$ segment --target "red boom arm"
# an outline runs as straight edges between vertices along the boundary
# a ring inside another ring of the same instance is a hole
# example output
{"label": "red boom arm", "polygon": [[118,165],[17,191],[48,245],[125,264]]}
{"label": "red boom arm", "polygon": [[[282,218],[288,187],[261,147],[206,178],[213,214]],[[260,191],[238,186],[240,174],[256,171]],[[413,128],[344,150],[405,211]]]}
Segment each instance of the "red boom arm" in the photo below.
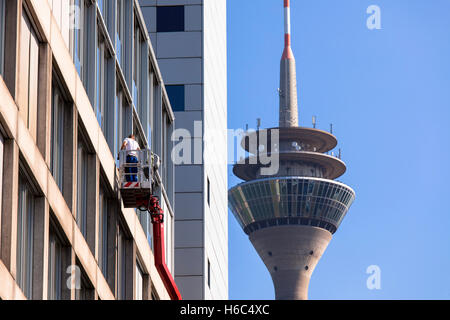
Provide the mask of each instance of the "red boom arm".
{"label": "red boom arm", "polygon": [[164,228],[163,219],[163,211],[159,204],[158,198],[150,195],[150,202],[148,206],[148,210],[151,216],[153,227],[153,233],[155,265],[172,300],[182,300],[181,295],[171,274],[165,262]]}

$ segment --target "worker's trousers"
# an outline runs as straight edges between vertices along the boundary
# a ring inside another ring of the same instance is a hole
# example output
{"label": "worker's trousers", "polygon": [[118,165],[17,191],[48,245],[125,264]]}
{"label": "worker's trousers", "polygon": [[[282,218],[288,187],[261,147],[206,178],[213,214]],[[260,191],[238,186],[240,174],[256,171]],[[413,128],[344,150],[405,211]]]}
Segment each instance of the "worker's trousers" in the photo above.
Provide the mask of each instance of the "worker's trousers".
{"label": "worker's trousers", "polygon": [[[129,182],[138,182],[137,173],[138,172],[137,167],[126,167],[125,170],[126,176],[126,181]],[[137,157],[133,155],[127,155],[127,156],[126,160],[127,164],[137,164],[138,162]]]}

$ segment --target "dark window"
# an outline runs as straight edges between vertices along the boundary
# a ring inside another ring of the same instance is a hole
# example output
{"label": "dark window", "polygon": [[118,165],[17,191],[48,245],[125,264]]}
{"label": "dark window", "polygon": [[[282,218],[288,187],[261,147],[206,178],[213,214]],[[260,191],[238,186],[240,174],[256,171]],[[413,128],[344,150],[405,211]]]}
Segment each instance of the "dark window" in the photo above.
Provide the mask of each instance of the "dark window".
{"label": "dark window", "polygon": [[63,246],[60,240],[52,226],[49,234],[48,269],[48,300],[61,300],[62,284],[62,255]]}
{"label": "dark window", "polygon": [[101,270],[106,279],[107,274],[108,250],[107,244],[108,246],[108,214],[110,207],[107,194],[105,194],[104,189],[101,185],[100,187],[99,198],[99,233],[98,238],[99,236],[98,243],[98,263]]}
{"label": "dark window", "polygon": [[116,261],[116,296],[118,300],[124,300],[126,296],[126,291],[125,293],[126,285],[126,241],[125,236],[121,227],[119,227],[117,236]]}
{"label": "dark window", "polygon": [[75,294],[75,299],[78,300],[94,300],[94,290],[93,286],[89,280],[83,269],[77,263],[77,267],[80,271],[79,270],[80,280],[79,287],[76,287]]}
{"label": "dark window", "polygon": [[51,148],[51,159],[50,168],[53,176],[60,190],[63,191],[63,183],[64,161],[64,145],[65,111],[66,103],[59,87],[56,83],[53,83],[52,90],[52,107]]}
{"label": "dark window", "polygon": [[26,177],[20,174],[19,183],[18,215],[17,220],[17,269],[16,280],[19,286],[22,290],[27,298],[31,300],[32,294],[32,281],[33,259],[33,243],[34,207],[34,202],[35,198]]}
{"label": "dark window", "polygon": [[19,97],[19,104],[23,110],[21,113],[27,127],[35,140],[37,132],[37,122],[38,85],[39,47],[39,41],[24,6],[21,21],[20,49],[19,66],[20,64],[19,74],[21,93]]}
{"label": "dark window", "polygon": [[208,271],[207,277],[208,287],[210,287],[211,273],[211,265],[209,259],[208,260],[208,268],[207,273]]}
{"label": "dark window", "polygon": [[157,32],[175,32],[184,31],[184,6],[161,6],[157,8]]}
{"label": "dark window", "polygon": [[166,85],[166,91],[168,95],[171,105],[173,111],[184,111],[185,109],[185,86],[183,85]]}
{"label": "dark window", "polygon": [[77,160],[77,219],[77,224],[85,238],[87,228],[86,224],[87,216],[87,195],[88,163],[88,156],[86,148],[80,132],[79,133],[78,141]]}
{"label": "dark window", "polygon": [[208,177],[207,179],[207,201],[209,207],[210,204],[210,181]]}

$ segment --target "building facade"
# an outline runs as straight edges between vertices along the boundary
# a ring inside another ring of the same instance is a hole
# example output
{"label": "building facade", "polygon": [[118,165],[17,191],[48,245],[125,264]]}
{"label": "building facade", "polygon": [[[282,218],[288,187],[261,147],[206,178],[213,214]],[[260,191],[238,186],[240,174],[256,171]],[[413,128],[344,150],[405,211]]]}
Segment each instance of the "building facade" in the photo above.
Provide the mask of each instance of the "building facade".
{"label": "building facade", "polygon": [[189,155],[183,153],[180,160],[176,146],[173,157],[176,161],[175,205],[178,209],[175,221],[175,280],[185,299],[228,299],[228,266],[227,149],[227,71],[226,48],[226,0],[140,0],[143,14],[176,118],[175,123],[176,133],[174,137],[175,143],[188,141],[192,147]]}
{"label": "building facade", "polygon": [[131,133],[135,134],[141,148],[150,148],[162,158],[158,178],[160,182],[157,191],[165,216],[166,263],[173,274],[174,268],[174,167],[170,155],[172,144],[170,137],[174,127],[174,117],[138,1],[133,0],[0,0],[0,299],[168,299],[169,295],[154,265],[151,226],[147,213],[124,208],[118,189],[117,155],[123,139]]}

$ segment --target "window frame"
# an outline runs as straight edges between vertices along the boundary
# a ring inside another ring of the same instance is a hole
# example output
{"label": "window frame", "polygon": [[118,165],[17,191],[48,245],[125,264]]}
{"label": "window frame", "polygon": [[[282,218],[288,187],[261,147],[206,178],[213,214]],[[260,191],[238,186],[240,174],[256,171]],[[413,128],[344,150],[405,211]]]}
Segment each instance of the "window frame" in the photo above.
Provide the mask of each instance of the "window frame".
{"label": "window frame", "polygon": [[[37,120],[38,98],[39,92],[38,88],[39,80],[39,62],[40,40],[34,20],[26,4],[23,4],[21,17],[20,18],[20,30],[21,30],[19,38],[21,49],[19,56],[19,73],[20,85],[24,84],[24,80],[26,77],[26,87],[22,86],[21,87],[19,99],[19,105],[21,109],[22,118],[35,141],[37,138]],[[24,43],[25,35],[27,36],[26,43]],[[27,50],[25,50],[25,45],[27,45]]]}
{"label": "window frame", "polygon": [[107,62],[110,57],[107,48],[106,49],[105,37],[100,31],[97,36],[96,55],[96,93],[96,97],[95,104],[97,120],[105,137],[107,134],[107,123],[108,119],[106,118],[107,98]]}
{"label": "window frame", "polygon": [[145,275],[141,266],[139,259],[136,259],[136,270],[135,289],[135,300],[143,300],[144,294],[144,277]]}
{"label": "window frame", "polygon": [[[65,161],[64,157],[65,135],[65,122],[68,110],[67,109],[69,104],[66,99],[64,92],[55,74],[53,74],[52,89],[51,116],[51,132],[50,161],[50,170],[61,192],[63,192],[64,180],[64,169]],[[56,93],[58,97],[58,110],[55,110],[55,97]],[[57,132],[54,131],[57,126]],[[57,169],[57,172],[53,171]]]}
{"label": "window frame", "polygon": [[132,90],[133,102],[139,117],[142,117],[142,106],[140,92],[142,76],[142,48],[144,36],[137,18],[135,15],[134,19],[133,42],[133,69]]}
{"label": "window frame", "polygon": [[70,33],[70,50],[75,67],[79,76],[84,83],[84,58],[85,19],[86,21],[85,12],[85,6],[86,8],[85,0],[71,0],[71,8],[75,11],[71,11],[74,21],[72,21],[73,27]]}
{"label": "window frame", "polygon": [[108,224],[109,220],[108,217],[108,213],[111,207],[109,200],[109,194],[103,186],[104,185],[102,179],[100,180],[99,203],[99,211],[98,244],[98,264],[105,278],[107,278],[108,272]]}
{"label": "window frame", "polygon": [[[88,207],[87,209],[88,177],[89,157],[89,153],[86,141],[80,129],[78,131],[77,156],[77,199],[76,218],[77,224],[82,234],[86,239],[87,233],[87,215]],[[81,168],[80,164],[84,162],[84,164]],[[80,180],[84,182],[83,184],[80,184]],[[85,161],[80,161],[81,157]],[[81,192],[83,196],[79,196]],[[80,211],[80,207],[82,207],[82,211]],[[81,176],[84,179],[80,179]]]}
{"label": "window frame", "polygon": [[119,223],[117,230],[117,236],[116,269],[116,297],[118,300],[122,300],[126,299],[126,242],[127,242],[125,234],[123,228]]}
{"label": "window frame", "polygon": [[64,244],[59,235],[57,230],[55,226],[51,222],[49,231],[48,266],[48,300],[62,300],[62,289],[63,271],[64,273],[63,264],[63,256]]}
{"label": "window frame", "polygon": [[123,49],[125,38],[125,4],[124,0],[116,0],[116,24],[115,35],[116,43],[115,48],[116,52],[116,56],[120,66],[123,70],[124,64],[124,53]]}

